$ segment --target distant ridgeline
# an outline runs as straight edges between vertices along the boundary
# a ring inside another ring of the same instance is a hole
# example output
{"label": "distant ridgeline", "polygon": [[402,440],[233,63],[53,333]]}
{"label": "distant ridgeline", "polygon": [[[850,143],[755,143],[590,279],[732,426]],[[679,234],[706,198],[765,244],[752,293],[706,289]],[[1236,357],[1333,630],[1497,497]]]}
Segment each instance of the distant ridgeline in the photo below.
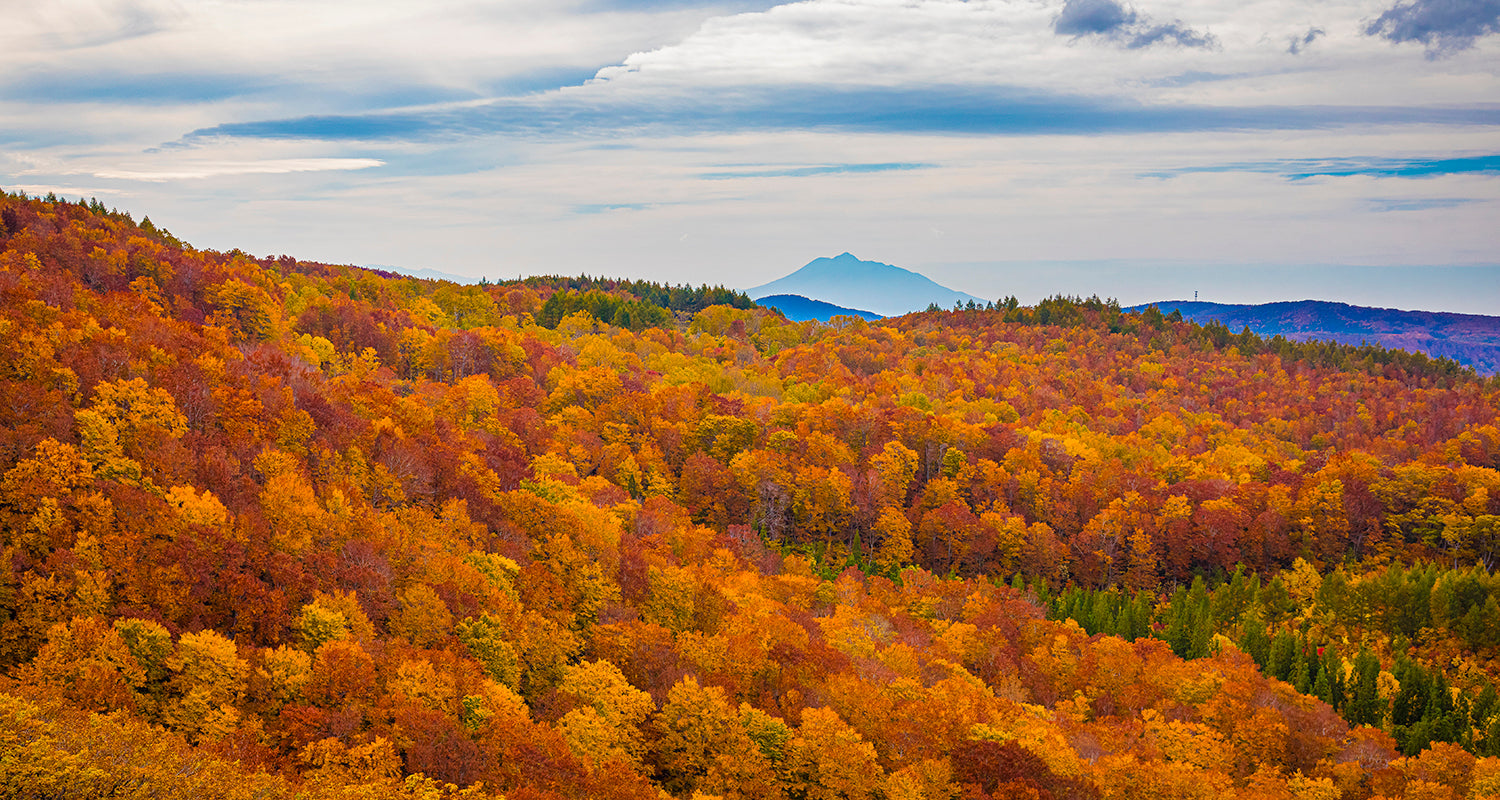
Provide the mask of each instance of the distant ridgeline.
{"label": "distant ridgeline", "polygon": [[522,283],[533,288],[551,287],[555,290],[535,315],[536,323],[552,329],[565,317],[583,310],[601,322],[632,330],[641,330],[670,323],[673,319],[673,312],[694,313],[715,305],[725,305],[740,309],[752,308],[754,304],[745,293],[719,286],[671,286],[648,281],[615,280],[582,276],[577,277],[546,276],[526,278]]}
{"label": "distant ridgeline", "polygon": [[[1285,360],[1342,370],[1377,371],[1391,365],[1409,374],[1448,378],[1475,373],[1474,368],[1449,358],[1374,344],[1346,344],[1324,340],[1301,341],[1278,334],[1266,338],[1246,328],[1237,333],[1216,319],[1196,323],[1177,310],[1165,315],[1155,305],[1127,311],[1114,299],[1057,295],[1025,307],[1013,295],[994,303],[956,303],[953,310],[961,315],[996,314],[1007,324],[1095,329],[1112,333],[1134,333],[1147,326],[1165,333],[1151,342],[1164,350],[1178,342],[1221,350],[1233,348],[1246,355],[1273,353]],[[877,321],[880,315],[796,296],[769,296],[753,302],[747,294],[720,286],[671,286],[643,280],[620,280],[588,277],[540,276],[520,281],[530,288],[554,290],[533,317],[540,326],[554,329],[565,317],[583,310],[602,323],[637,331],[673,323],[673,313],[692,314],[718,304],[746,310],[759,305],[774,308],[792,320],[825,322],[839,314]],[[933,303],[924,313],[947,312]]]}
{"label": "distant ridgeline", "polygon": [[[1231,329],[1249,329],[1263,336],[1280,336],[1299,341],[1324,340],[1350,345],[1373,344],[1450,359],[1473,367],[1481,374],[1492,375],[1500,373],[1500,317],[1442,312],[1412,311],[1366,307],[1327,301],[1304,300],[1253,305],[1179,301],[1169,301],[1153,304],[1163,311],[1177,311],[1187,320],[1205,323],[1216,321]],[[1145,310],[1144,304],[1127,310]]]}
{"label": "distant ridgeline", "polygon": [[838,316],[856,317],[871,321],[881,319],[882,315],[867,311],[849,308],[818,300],[811,299],[803,296],[782,294],[759,297],[756,302],[762,306],[776,309],[789,319],[797,321],[816,320],[822,322],[827,322]]}
{"label": "distant ridgeline", "polygon": [[1452,359],[1399,349],[1389,349],[1377,344],[1344,344],[1323,340],[1297,341],[1278,334],[1267,338],[1245,329],[1237,333],[1215,319],[1202,323],[1186,320],[1179,310],[1164,315],[1154,304],[1134,310],[1123,310],[1115,299],[1102,300],[1096,296],[1087,299],[1059,295],[1041,301],[1034,307],[1023,307],[1015,297],[1008,297],[993,307],[965,309],[959,313],[1002,313],[1005,322],[1027,325],[1094,328],[1116,333],[1135,333],[1145,326],[1162,331],[1167,336],[1152,339],[1152,346],[1164,349],[1177,342],[1223,350],[1232,347],[1245,356],[1272,352],[1286,361],[1295,361],[1342,370],[1378,371],[1389,366],[1413,375],[1450,378],[1476,374],[1475,369]]}

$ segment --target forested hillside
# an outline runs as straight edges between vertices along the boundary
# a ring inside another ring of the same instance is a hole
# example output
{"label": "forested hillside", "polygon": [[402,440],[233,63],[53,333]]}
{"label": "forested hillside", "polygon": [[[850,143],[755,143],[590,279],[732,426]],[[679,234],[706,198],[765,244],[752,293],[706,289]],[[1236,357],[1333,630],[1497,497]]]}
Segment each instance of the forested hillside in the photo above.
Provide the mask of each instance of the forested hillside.
{"label": "forested hillside", "polygon": [[0,796],[685,798],[1456,798],[1500,796],[1500,578],[1500,386],[1450,362],[1375,348],[1268,340],[1092,300],[1011,301],[871,322],[794,323],[725,289],[566,277],[468,287],[282,258],[194,250],[148,222],[93,204],[0,194]]}

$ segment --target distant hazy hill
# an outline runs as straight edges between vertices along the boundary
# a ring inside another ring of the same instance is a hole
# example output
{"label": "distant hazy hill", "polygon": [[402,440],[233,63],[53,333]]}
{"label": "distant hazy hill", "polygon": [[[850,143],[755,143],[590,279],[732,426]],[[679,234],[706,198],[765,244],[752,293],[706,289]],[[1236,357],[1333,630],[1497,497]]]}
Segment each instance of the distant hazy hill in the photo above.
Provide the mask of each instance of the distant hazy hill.
{"label": "distant hazy hill", "polygon": [[746,291],[755,300],[774,295],[797,295],[848,308],[866,309],[882,315],[895,316],[924,309],[934,303],[944,308],[973,300],[983,304],[983,299],[942,286],[917,273],[887,264],[861,260],[847,252],[833,258],[817,258],[792,274]]}
{"label": "distant hazy hill", "polygon": [[1307,300],[1256,305],[1238,305],[1188,301],[1169,301],[1154,304],[1165,314],[1178,309],[1184,317],[1200,323],[1216,320],[1236,331],[1247,328],[1264,336],[1280,335],[1297,340],[1331,340],[1347,344],[1369,343],[1447,358],[1472,366],[1483,374],[1500,374],[1500,317],[1440,312],[1407,311],[1364,307],[1332,302]]}
{"label": "distant hazy hill", "polygon": [[443,272],[427,268],[418,269],[389,265],[373,265],[363,265],[363,268],[382,272],[407,276],[422,279],[446,281],[461,284],[479,284],[480,279]]}
{"label": "distant hazy hill", "polygon": [[755,300],[759,305],[776,308],[789,319],[800,321],[816,320],[826,322],[832,317],[838,315],[856,316],[869,320],[881,319],[882,315],[862,310],[847,308],[797,295],[769,295]]}

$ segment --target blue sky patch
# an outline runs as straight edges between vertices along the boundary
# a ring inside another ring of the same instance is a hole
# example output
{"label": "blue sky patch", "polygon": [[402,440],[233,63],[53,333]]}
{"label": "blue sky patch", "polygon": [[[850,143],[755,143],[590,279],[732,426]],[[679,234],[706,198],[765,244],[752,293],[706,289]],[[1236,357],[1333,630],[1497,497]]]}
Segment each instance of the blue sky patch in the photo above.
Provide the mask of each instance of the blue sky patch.
{"label": "blue sky patch", "polygon": [[1439,159],[1347,158],[1319,159],[1292,159],[1190,167],[1147,173],[1141,176],[1164,178],[1196,173],[1249,172],[1280,175],[1291,180],[1302,180],[1317,177],[1344,177],[1361,176],[1415,178],[1460,174],[1500,174],[1500,155],[1479,156]]}
{"label": "blue sky patch", "polygon": [[590,215],[599,214],[616,211],[639,211],[654,207],[652,203],[602,203],[600,204],[587,204],[574,206],[573,210],[575,214]]}
{"label": "blue sky patch", "polygon": [[0,86],[0,97],[13,100],[92,103],[123,105],[160,105],[217,101],[277,89],[278,82],[262,77],[205,73],[133,74],[126,73],[49,71],[23,76]]}
{"label": "blue sky patch", "polygon": [[1289,177],[1300,179],[1322,176],[1341,177],[1345,176],[1366,175],[1380,177],[1399,177],[1414,178],[1444,175],[1477,173],[1492,174],[1500,173],[1500,154],[1472,157],[1426,160],[1374,159],[1368,164],[1345,167],[1335,166],[1292,172]]}

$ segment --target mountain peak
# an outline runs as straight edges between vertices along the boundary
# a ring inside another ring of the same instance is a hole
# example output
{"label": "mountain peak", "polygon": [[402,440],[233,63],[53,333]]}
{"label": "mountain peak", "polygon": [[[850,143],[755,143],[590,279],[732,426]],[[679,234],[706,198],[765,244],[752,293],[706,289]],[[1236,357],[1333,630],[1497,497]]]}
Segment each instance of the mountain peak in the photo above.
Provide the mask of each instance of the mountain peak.
{"label": "mountain peak", "polygon": [[888,317],[922,310],[934,303],[945,308],[972,300],[983,303],[982,299],[943,286],[915,272],[885,263],[863,260],[846,251],[837,256],[817,258],[785,277],[747,291],[755,299],[772,295],[797,295],[849,308],[866,309]]}

